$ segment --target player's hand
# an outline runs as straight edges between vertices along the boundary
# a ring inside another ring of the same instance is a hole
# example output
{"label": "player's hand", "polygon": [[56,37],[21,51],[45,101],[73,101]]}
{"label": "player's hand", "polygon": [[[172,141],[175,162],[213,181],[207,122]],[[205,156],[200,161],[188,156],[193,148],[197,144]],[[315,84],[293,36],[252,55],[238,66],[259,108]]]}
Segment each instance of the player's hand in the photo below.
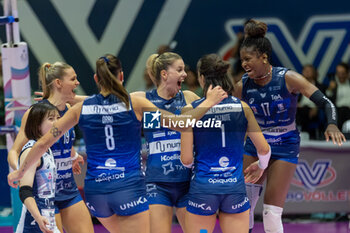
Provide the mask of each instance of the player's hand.
{"label": "player's hand", "polygon": [[260,161],[256,161],[252,163],[244,170],[245,178],[245,182],[248,183],[255,183],[260,179],[264,172],[264,169],[262,169],[258,166],[258,162]]}
{"label": "player's hand", "polygon": [[37,91],[36,91],[33,93],[39,97],[34,97],[34,101],[41,101],[43,98],[43,92]]}
{"label": "player's hand", "polygon": [[332,139],[333,143],[334,144],[338,144],[339,146],[343,145],[341,144],[346,141],[346,139],[342,132],[341,132],[335,124],[329,124],[326,129],[324,134],[327,142],[328,142],[330,138]]}
{"label": "player's hand", "polygon": [[213,106],[219,103],[224,99],[228,97],[227,93],[223,90],[221,86],[217,86],[214,88],[212,88],[212,85],[210,85],[207,91],[206,98],[212,105]]}
{"label": "player's hand", "polygon": [[52,233],[54,232],[47,227],[51,225],[50,224],[49,222],[45,217],[41,216],[36,219],[34,220],[38,223],[40,230],[44,233]]}
{"label": "player's hand", "polygon": [[23,175],[19,170],[15,170],[8,174],[8,183],[11,187],[16,188],[18,187],[18,182],[16,181],[19,181],[23,176]]}
{"label": "player's hand", "polygon": [[79,155],[78,155],[77,159],[73,160],[72,167],[73,173],[76,174],[81,174],[81,165],[85,164],[84,163],[84,159],[83,156]]}
{"label": "player's hand", "polygon": [[328,89],[332,91],[336,88],[337,85],[335,81],[333,80],[331,80],[329,84]]}

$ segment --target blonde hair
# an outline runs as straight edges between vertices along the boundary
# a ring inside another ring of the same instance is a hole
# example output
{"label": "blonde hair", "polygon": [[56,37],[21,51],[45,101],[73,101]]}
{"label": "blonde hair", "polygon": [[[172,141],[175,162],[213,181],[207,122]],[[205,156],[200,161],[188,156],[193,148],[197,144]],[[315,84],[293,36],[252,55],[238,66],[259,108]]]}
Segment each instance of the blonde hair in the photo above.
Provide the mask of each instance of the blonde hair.
{"label": "blonde hair", "polygon": [[[146,65],[149,72],[153,82],[158,86],[159,85],[161,81],[161,77],[160,72],[163,70],[167,70],[169,66],[171,66],[174,62],[175,61],[182,58],[181,56],[175,53],[171,52],[166,52],[159,55],[160,54],[152,54],[148,59]],[[149,70],[148,68],[149,66],[150,68]]]}
{"label": "blonde hair", "polygon": [[65,63],[61,62],[56,62],[52,64],[46,62],[40,66],[38,74],[39,78],[39,83],[43,91],[43,98],[46,99],[51,95],[52,87],[53,89],[52,84],[55,79],[60,79],[61,81],[63,77],[66,73],[65,71],[70,68],[72,68],[71,66]]}
{"label": "blonde hair", "polygon": [[154,74],[152,71],[153,60],[154,60],[157,55],[158,57],[158,54],[153,54],[149,56],[146,62],[146,69],[147,73],[155,86],[156,84],[157,86]]}

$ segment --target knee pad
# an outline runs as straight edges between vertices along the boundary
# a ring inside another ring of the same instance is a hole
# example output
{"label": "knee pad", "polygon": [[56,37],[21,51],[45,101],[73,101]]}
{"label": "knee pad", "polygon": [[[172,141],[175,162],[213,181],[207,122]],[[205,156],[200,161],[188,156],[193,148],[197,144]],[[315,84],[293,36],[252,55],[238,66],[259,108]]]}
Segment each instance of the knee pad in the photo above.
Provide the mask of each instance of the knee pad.
{"label": "knee pad", "polygon": [[263,221],[264,229],[266,233],[283,233],[283,226],[281,216],[282,216],[283,208],[271,205],[264,204],[263,211]]}
{"label": "knee pad", "polygon": [[250,209],[249,220],[249,229],[252,229],[254,225],[254,210],[260,196],[262,191],[262,187],[264,187],[260,184],[256,184],[246,183],[246,189],[247,195],[249,199],[251,207]]}

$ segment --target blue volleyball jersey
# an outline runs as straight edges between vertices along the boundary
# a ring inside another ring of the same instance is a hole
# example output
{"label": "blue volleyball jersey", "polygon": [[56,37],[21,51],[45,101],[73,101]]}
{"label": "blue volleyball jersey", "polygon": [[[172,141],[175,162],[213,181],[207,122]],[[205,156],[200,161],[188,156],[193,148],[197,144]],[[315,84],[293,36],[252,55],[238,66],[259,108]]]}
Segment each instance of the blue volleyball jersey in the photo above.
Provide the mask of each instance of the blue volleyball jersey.
{"label": "blue volleyball jersey", "polygon": [[87,170],[84,189],[86,193],[95,194],[100,194],[113,192],[126,188],[131,185],[139,184],[142,178],[140,154],[141,142],[141,122],[137,119],[131,105],[128,110],[125,104],[114,95],[109,95],[105,97],[100,94],[86,98],[83,104],[79,122],[79,126],[83,133],[86,145],[87,161]]}
{"label": "blue volleyball jersey", "polygon": [[[271,145],[272,154],[284,157],[293,156],[299,153],[299,144],[300,142],[299,133],[296,127],[295,118],[297,107],[297,103],[298,95],[290,93],[286,87],[285,76],[288,69],[280,67],[273,67],[272,72],[272,78],[270,82],[264,86],[259,86],[251,79],[245,74],[242,78],[243,89],[242,90],[242,100],[246,101],[250,106],[261,129],[267,141]],[[246,143],[247,147],[252,147],[252,141],[248,138]]]}
{"label": "blue volleyball jersey", "polygon": [[[41,156],[41,164],[36,170],[35,176],[33,182],[33,196],[35,200],[41,215],[47,218],[49,222],[48,229],[54,230],[56,226],[55,219],[55,208],[54,204],[55,198],[55,190],[56,168],[53,155],[50,149],[45,153]],[[39,226],[35,221],[31,214],[23,203],[22,213],[21,218],[19,222],[17,232],[41,232]],[[23,148],[21,154],[27,149],[31,148],[35,145],[35,140],[29,140]]]}
{"label": "blue volleyball jersey", "polygon": [[[181,146],[181,134],[176,131],[161,127],[159,130],[144,129],[144,134],[148,145],[149,151],[146,168],[146,182],[182,182],[190,180],[190,169],[183,166],[180,160]],[[168,100],[164,99],[157,94],[157,90],[154,89],[146,93],[146,98],[159,108],[164,109],[175,114],[181,114],[181,110],[186,104],[185,98],[183,92],[179,91],[174,98]]]}
{"label": "blue volleyball jersey", "polygon": [[[232,96],[230,96],[210,109],[201,120],[203,124],[213,126],[213,122],[221,121],[221,127],[215,128],[193,127],[195,160],[194,161],[194,173],[192,177],[190,188],[190,193],[228,194],[239,193],[245,193],[245,189],[244,178],[242,169],[243,165],[243,149],[244,139],[247,127],[247,122],[242,105],[240,100]],[[203,98],[193,102],[192,105],[195,109],[205,99]]]}
{"label": "blue volleyball jersey", "polygon": [[[51,146],[52,153],[53,153],[56,164],[57,171],[56,184],[56,195],[55,200],[60,201],[67,200],[73,198],[79,194],[77,186],[75,182],[73,173],[72,168],[71,149],[74,144],[75,138],[75,133],[74,128],[69,129],[62,137]],[[58,111],[61,118],[68,110],[67,106],[64,111]],[[49,103],[49,101],[45,99],[43,102]]]}

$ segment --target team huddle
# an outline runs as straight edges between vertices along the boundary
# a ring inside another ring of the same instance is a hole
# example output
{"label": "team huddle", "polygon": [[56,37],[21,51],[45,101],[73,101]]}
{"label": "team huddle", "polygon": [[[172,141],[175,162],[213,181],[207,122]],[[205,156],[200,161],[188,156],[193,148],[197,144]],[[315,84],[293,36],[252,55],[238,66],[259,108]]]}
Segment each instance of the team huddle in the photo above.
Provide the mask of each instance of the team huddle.
{"label": "team huddle", "polygon": [[[284,232],[281,217],[286,195],[298,161],[300,138],[295,123],[297,98],[299,93],[309,98],[319,106],[325,108],[328,126],[325,132],[326,139],[340,145],[346,139],[336,126],[337,120],[334,105],[318,89],[299,74],[286,68],[270,66],[272,45],[265,36],[267,27],[265,23],[249,19],[245,26],[245,37],[240,48],[242,66],[246,72],[235,86],[228,75],[229,64],[216,54],[203,55],[197,63],[198,80],[203,90],[203,99],[190,91],[181,91],[181,84],[187,76],[183,59],[178,54],[171,52],[151,55],[147,61],[147,71],[156,87],[152,91],[128,93],[123,86],[124,76],[120,59],[109,53],[97,59],[94,79],[101,92],[89,97],[75,96],[74,89],[80,84],[72,66],[60,62],[43,64],[39,72],[43,93],[43,100],[31,107],[23,117],[20,131],[8,156],[9,165],[16,170],[8,175],[8,182],[12,187],[20,186],[20,197],[24,205],[17,232],[87,232],[94,232],[89,212],[99,220],[109,232],[171,232],[173,209],[184,232],[197,233],[202,229],[213,232],[218,214],[222,232],[249,232],[254,226],[254,209],[261,192],[263,182],[267,179],[264,201],[263,223],[266,232]],[[83,161],[72,146],[75,139],[74,127],[77,123],[83,133],[87,157],[87,169],[84,186],[85,203],[80,195],[72,173],[80,171],[79,163]],[[142,171],[140,151],[142,131],[149,147],[145,175]],[[159,127],[144,127],[145,114],[150,114],[150,123],[159,118]],[[196,122],[192,124],[180,124],[184,122]],[[204,122],[218,122],[218,124],[208,124]]]}

